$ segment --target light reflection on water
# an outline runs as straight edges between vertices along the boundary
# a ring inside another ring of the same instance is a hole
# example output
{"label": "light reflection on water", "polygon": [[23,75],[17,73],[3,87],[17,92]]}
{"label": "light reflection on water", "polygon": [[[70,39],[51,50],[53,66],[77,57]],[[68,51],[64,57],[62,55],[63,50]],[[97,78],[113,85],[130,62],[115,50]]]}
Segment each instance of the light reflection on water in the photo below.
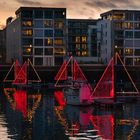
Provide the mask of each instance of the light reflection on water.
{"label": "light reflection on water", "polygon": [[0,96],[0,139],[6,140],[10,139],[21,140],[21,139],[26,140],[57,140],[80,139],[84,138],[87,139],[110,140],[139,140],[140,130],[139,122],[140,114],[140,107],[139,103],[135,104],[126,104],[121,107],[113,109],[106,108],[99,108],[94,106],[84,107],[69,106],[69,105],[65,106],[59,99],[61,106],[59,105],[54,96],[54,91],[30,91],[11,89],[5,89],[3,93]]}

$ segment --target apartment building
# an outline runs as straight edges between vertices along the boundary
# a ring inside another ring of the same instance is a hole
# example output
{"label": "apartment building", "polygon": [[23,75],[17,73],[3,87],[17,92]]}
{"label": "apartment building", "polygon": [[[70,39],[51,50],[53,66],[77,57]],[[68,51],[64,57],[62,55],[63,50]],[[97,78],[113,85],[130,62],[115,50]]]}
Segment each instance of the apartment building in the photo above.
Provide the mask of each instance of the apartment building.
{"label": "apartment building", "polygon": [[125,65],[140,65],[140,11],[132,10],[112,10],[101,14],[101,19],[98,23],[101,33],[101,56],[102,60],[104,63],[108,63],[111,57],[114,56],[115,52],[118,52],[124,62]]}
{"label": "apartment building", "polygon": [[7,57],[6,62],[10,62],[13,60],[17,59],[22,63],[29,58],[32,61],[33,65],[51,66],[58,65],[62,63],[66,53],[66,8],[59,8],[27,7],[21,7],[14,13],[16,14],[16,18],[14,19],[10,17],[7,23],[6,32],[6,42],[7,54],[6,52]]}

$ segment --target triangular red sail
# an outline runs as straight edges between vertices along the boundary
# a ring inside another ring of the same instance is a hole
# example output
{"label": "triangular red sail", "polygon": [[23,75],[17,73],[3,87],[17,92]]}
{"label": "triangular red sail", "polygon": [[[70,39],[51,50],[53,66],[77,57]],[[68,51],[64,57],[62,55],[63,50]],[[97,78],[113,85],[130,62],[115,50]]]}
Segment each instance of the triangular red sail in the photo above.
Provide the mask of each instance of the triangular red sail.
{"label": "triangular red sail", "polygon": [[54,79],[57,80],[66,80],[67,78],[67,61],[65,59],[57,74]]}
{"label": "triangular red sail", "polygon": [[17,85],[21,84],[25,85],[27,82],[27,62],[25,62],[21,68],[15,79],[12,84],[16,84]]}
{"label": "triangular red sail", "polygon": [[112,58],[109,63],[103,74],[95,88],[92,94],[94,100],[95,99],[109,98],[113,98],[114,96],[114,59]]}
{"label": "triangular red sail", "polygon": [[14,77],[16,78],[18,74],[21,69],[21,67],[18,60],[16,60],[14,67],[14,75],[15,73]]}
{"label": "triangular red sail", "polygon": [[91,121],[95,129],[99,130],[97,131],[98,135],[100,135],[103,139],[110,140],[114,140],[114,116],[112,115],[99,115],[95,116],[91,116]]}
{"label": "triangular red sail", "polygon": [[87,80],[81,69],[78,64],[76,60],[75,59],[73,65],[72,74],[73,80],[80,80],[87,81]]}

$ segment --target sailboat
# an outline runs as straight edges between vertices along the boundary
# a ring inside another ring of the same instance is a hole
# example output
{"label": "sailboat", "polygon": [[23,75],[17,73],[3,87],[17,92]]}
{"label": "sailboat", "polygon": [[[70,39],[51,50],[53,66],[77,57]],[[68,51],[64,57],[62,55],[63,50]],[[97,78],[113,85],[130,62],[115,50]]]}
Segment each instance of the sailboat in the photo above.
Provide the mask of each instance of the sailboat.
{"label": "sailboat", "polygon": [[[9,71],[3,81],[6,82],[10,82],[13,84],[11,85],[22,86],[28,86],[32,85],[36,83],[40,83],[41,81],[41,80],[37,72],[33,66],[30,60],[28,58],[28,61],[25,61],[23,65],[21,66],[18,61],[18,60],[15,61],[11,67]],[[12,74],[12,69],[14,72],[14,79],[7,79],[10,77],[12,76],[9,76],[11,72]],[[30,76],[29,72],[29,68],[30,66],[30,71],[34,71],[32,73],[32,76]],[[32,79],[34,78],[30,79],[29,77],[33,77],[37,79]]]}
{"label": "sailboat", "polygon": [[[65,94],[66,102],[67,104],[76,105],[90,105],[92,102],[91,98],[91,94],[92,88],[88,82],[88,81],[83,73],[76,60],[71,56],[69,60],[67,62],[66,59],[63,63],[56,76],[55,79],[56,80],[55,87],[63,88],[64,96]],[[71,71],[71,76],[68,76],[68,72],[69,64],[72,64],[70,65]]]}
{"label": "sailboat", "polygon": [[[130,98],[139,96],[139,92],[135,84],[127,70],[125,66],[118,53],[116,53],[114,57],[113,56],[109,63],[100,79],[93,91],[91,95],[94,102],[98,102],[103,103],[103,102],[107,104],[112,104],[117,100],[120,98],[129,97],[131,97]],[[114,64],[117,63],[118,60],[122,66],[127,77],[127,78],[131,84],[132,88],[131,89],[133,90],[129,91],[128,91],[124,89],[116,89],[116,78],[117,76],[115,72],[115,67],[117,67],[118,66]]]}

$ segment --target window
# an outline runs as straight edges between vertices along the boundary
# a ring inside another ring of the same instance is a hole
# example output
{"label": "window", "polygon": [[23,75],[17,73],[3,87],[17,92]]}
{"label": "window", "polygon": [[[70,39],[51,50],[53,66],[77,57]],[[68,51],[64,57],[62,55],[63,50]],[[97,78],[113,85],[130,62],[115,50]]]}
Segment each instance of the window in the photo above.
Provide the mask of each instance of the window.
{"label": "window", "polygon": [[61,29],[55,29],[55,33],[54,36],[57,37],[63,37],[63,30]]}
{"label": "window", "polygon": [[140,13],[135,13],[134,16],[134,20],[136,21],[140,21]]}
{"label": "window", "polygon": [[33,17],[33,11],[31,10],[25,10],[21,12],[22,19],[23,18],[28,18],[28,19]]}
{"label": "window", "polygon": [[33,43],[33,39],[31,38],[23,38],[22,41],[22,45],[26,46],[34,44]]}
{"label": "window", "polygon": [[140,49],[135,49],[135,56],[140,56]]}
{"label": "window", "polygon": [[64,26],[64,22],[59,20],[60,21],[54,21],[54,27],[57,28],[62,29]]}
{"label": "window", "polygon": [[82,44],[82,48],[83,50],[87,50],[87,44]]}
{"label": "window", "polygon": [[43,55],[43,48],[35,48],[34,52],[36,56],[37,55]]}
{"label": "window", "polygon": [[76,50],[80,50],[80,44],[76,44]]}
{"label": "window", "polygon": [[53,30],[45,30],[44,32],[44,36],[47,37],[53,37]]}
{"label": "window", "polygon": [[140,38],[140,31],[135,31],[134,34],[135,39],[136,38]]}
{"label": "window", "polygon": [[124,25],[125,29],[133,29],[133,23],[131,22],[125,22]]}
{"label": "window", "polygon": [[23,50],[23,55],[31,55],[32,53],[32,48],[30,47],[24,47]]}
{"label": "window", "polygon": [[45,55],[53,55],[53,48],[45,48]]}
{"label": "window", "polygon": [[63,45],[63,39],[59,38],[57,38],[54,40],[54,44],[57,45]]}
{"label": "window", "polygon": [[86,43],[87,39],[85,36],[82,36],[82,43]]}
{"label": "window", "polygon": [[126,13],[125,16],[125,20],[133,20],[133,13]]}
{"label": "window", "polygon": [[82,51],[82,56],[87,56],[88,52],[87,54],[87,51]]}
{"label": "window", "polygon": [[133,58],[126,58],[125,61],[125,65],[133,65]]}
{"label": "window", "polygon": [[54,53],[56,55],[64,55],[65,53],[64,49],[62,48],[55,48]]}
{"label": "window", "polygon": [[22,21],[22,26],[25,27],[31,27],[33,24],[31,20],[26,20],[28,21]]}
{"label": "window", "polygon": [[54,17],[57,18],[65,18],[66,16],[65,11],[62,10],[58,11],[58,10],[54,12]]}
{"label": "window", "polygon": [[22,35],[25,36],[32,36],[33,34],[33,33],[32,29],[26,29],[22,30]]}
{"label": "window", "polygon": [[127,55],[133,55],[133,49],[130,49],[126,48],[125,51],[125,55],[129,56]]}
{"label": "window", "polygon": [[34,46],[43,46],[43,39],[34,39]]}
{"label": "window", "polygon": [[43,20],[34,20],[34,27],[37,28],[43,28]]}
{"label": "window", "polygon": [[80,37],[75,37],[75,41],[76,43],[80,43]]}
{"label": "window", "polygon": [[43,37],[43,29],[35,29],[34,32],[34,37]]}
{"label": "window", "polygon": [[35,60],[35,65],[43,65],[43,58],[39,57],[36,57]]}
{"label": "window", "polygon": [[53,18],[53,11],[51,10],[46,10],[44,13],[44,18],[51,19]]}
{"label": "window", "polygon": [[128,38],[133,38],[133,31],[126,31],[125,33],[125,37]]}
{"label": "window", "polygon": [[43,18],[43,11],[41,10],[35,10],[34,13],[34,17],[37,18]]}
{"label": "window", "polygon": [[48,28],[52,28],[53,26],[53,21],[51,20],[45,20],[44,23],[44,27]]}
{"label": "window", "polygon": [[134,23],[135,30],[136,29],[140,29],[140,23]]}
{"label": "window", "polygon": [[53,46],[53,39],[49,38],[45,39],[45,46]]}

